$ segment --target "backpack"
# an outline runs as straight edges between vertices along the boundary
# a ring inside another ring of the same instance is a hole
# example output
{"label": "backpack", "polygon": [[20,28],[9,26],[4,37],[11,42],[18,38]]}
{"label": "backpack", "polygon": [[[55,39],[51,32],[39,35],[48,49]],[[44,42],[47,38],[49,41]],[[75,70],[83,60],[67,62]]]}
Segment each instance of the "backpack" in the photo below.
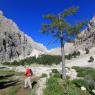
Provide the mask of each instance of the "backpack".
{"label": "backpack", "polygon": [[31,68],[30,71],[31,77],[33,74],[33,72]]}

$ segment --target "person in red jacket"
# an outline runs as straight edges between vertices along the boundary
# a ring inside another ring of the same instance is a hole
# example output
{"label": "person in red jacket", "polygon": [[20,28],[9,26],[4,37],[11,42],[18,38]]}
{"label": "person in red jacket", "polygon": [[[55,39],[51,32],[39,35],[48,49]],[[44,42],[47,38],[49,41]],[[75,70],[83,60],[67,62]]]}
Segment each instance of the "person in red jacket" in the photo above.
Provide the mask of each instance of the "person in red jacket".
{"label": "person in red jacket", "polygon": [[26,67],[26,72],[25,73],[26,77],[25,82],[25,86],[23,87],[27,88],[28,85],[31,89],[32,88],[31,81],[32,81],[31,76],[31,69],[28,67]]}

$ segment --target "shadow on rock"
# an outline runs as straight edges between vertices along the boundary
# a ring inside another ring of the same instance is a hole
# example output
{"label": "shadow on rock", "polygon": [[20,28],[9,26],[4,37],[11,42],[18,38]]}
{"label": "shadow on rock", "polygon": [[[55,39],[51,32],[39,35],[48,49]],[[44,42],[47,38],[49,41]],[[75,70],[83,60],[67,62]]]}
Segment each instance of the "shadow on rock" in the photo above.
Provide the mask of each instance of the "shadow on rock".
{"label": "shadow on rock", "polygon": [[16,81],[4,81],[0,82],[0,89],[3,89],[11,86],[15,86],[18,82],[18,80],[14,80]]}
{"label": "shadow on rock", "polygon": [[4,75],[0,75],[0,79],[3,79],[14,76],[16,74],[6,74]]}

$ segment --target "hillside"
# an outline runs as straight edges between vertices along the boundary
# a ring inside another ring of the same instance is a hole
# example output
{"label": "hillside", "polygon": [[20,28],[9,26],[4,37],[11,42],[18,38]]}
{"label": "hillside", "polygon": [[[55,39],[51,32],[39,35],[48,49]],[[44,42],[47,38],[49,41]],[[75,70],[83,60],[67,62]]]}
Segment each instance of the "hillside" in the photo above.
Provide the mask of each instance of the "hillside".
{"label": "hillside", "polygon": [[0,62],[9,61],[17,60],[22,59],[29,56],[38,56],[40,54],[47,52],[47,48],[41,44],[36,42],[30,37],[20,30],[18,26],[17,26],[15,22],[14,22],[10,19],[9,19],[4,16],[2,11],[0,11]]}
{"label": "hillside", "polygon": [[[90,53],[89,54],[85,54],[85,52],[83,51],[81,51],[82,53],[79,57],[75,58],[71,59],[73,60],[66,61],[66,66],[69,67],[75,66],[84,67],[90,67],[95,68],[95,48],[94,46],[91,50],[90,48]],[[94,60],[94,62],[90,62],[90,64],[88,61],[91,56],[93,56]]]}

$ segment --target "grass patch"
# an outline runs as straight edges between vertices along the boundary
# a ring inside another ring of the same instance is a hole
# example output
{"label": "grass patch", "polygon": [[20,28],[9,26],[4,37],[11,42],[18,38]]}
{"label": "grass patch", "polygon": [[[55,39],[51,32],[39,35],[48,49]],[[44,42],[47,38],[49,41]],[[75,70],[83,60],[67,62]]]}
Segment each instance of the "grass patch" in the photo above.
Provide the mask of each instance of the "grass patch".
{"label": "grass patch", "polygon": [[76,87],[74,83],[72,81],[68,80],[64,80],[64,81],[60,79],[60,78],[53,75],[53,76],[50,77],[50,80],[49,78],[46,84],[47,85],[45,90],[44,88],[44,95],[91,95],[87,92],[84,92],[79,89],[81,88]]}
{"label": "grass patch", "polygon": [[52,77],[48,80],[46,89],[44,91],[44,95],[62,95],[63,93],[63,89],[58,83],[58,79],[53,77]]}
{"label": "grass patch", "polygon": [[16,95],[20,88],[20,86],[14,86],[16,87],[12,87],[8,93],[8,95]]}
{"label": "grass patch", "polygon": [[35,93],[35,89],[33,89],[27,93],[29,94],[27,95],[37,95]]}
{"label": "grass patch", "polygon": [[95,81],[95,69],[89,67],[85,68],[87,67],[71,67],[76,70],[78,74],[78,77],[84,77],[88,75],[92,77],[92,79],[94,79]]}
{"label": "grass patch", "polygon": [[[13,86],[17,84],[15,83],[18,80],[13,76],[16,75],[16,72],[12,70],[0,70],[0,77],[1,79],[0,80],[1,87],[4,90],[0,91],[0,95],[16,95],[17,90],[20,88],[19,86]],[[11,84],[14,83],[14,84]],[[5,85],[7,85],[5,86]],[[10,84],[10,85],[9,84]],[[7,87],[6,87],[7,86]]]}
{"label": "grass patch", "polygon": [[75,86],[79,88],[84,87],[86,88],[87,92],[88,92],[92,95],[93,95],[92,92],[93,89],[95,89],[95,82],[92,80],[79,79],[76,79],[71,82],[74,84],[75,84]]}
{"label": "grass patch", "polygon": [[15,71],[9,70],[0,70],[0,74],[15,74]]}
{"label": "grass patch", "polygon": [[2,75],[13,74],[19,76],[24,75],[24,72],[16,72],[12,70],[0,70],[0,75]]}

